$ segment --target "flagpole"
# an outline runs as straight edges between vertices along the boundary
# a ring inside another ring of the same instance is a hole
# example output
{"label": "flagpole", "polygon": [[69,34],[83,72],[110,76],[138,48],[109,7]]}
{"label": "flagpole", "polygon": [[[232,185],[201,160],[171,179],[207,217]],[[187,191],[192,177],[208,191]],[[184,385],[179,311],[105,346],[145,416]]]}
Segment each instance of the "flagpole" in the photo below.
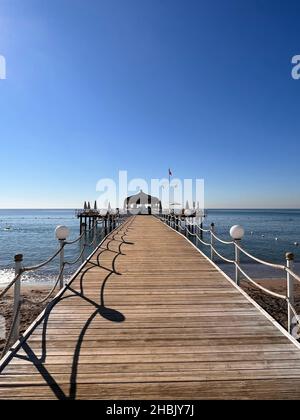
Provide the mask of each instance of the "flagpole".
{"label": "flagpole", "polygon": [[169,214],[170,212],[170,177],[171,179],[170,173],[170,169],[169,172]]}
{"label": "flagpole", "polygon": [[169,167],[169,214],[171,212],[170,201],[170,190],[171,176],[171,172]]}

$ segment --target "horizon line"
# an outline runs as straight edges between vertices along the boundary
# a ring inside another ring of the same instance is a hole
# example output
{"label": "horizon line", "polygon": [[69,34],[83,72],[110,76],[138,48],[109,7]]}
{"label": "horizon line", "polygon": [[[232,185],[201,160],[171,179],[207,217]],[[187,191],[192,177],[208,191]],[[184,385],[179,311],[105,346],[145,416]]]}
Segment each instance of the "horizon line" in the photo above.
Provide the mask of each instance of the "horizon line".
{"label": "horizon line", "polygon": [[[203,209],[208,210],[300,210],[300,207],[206,207]],[[15,207],[17,208],[9,207],[5,207],[1,208],[0,206],[0,210],[54,210],[73,210],[82,209],[79,207],[23,207]]]}

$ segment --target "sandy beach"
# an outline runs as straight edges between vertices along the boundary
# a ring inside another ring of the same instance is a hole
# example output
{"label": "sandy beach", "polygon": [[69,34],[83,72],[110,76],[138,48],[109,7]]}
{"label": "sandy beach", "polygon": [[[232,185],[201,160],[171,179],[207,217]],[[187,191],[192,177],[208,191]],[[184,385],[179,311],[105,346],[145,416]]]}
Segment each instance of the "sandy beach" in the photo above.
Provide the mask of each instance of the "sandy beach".
{"label": "sandy beach", "polygon": [[[21,333],[25,332],[29,325],[33,322],[46,306],[46,303],[35,305],[26,301],[22,304],[21,315]],[[36,285],[26,285],[22,284],[22,296],[27,297],[35,301],[39,301],[46,297],[50,290],[52,286]],[[0,299],[0,314],[5,318],[6,322],[6,328],[8,332],[12,318],[13,304],[13,289],[2,299]],[[4,341],[0,341],[0,353],[2,350],[4,345]]]}
{"label": "sandy beach", "polygon": [[[268,295],[246,281],[241,280],[241,286],[245,292],[282,325],[287,329],[287,307],[284,301]],[[34,305],[28,302],[24,302],[22,306],[21,317],[21,332],[23,333],[41,312],[46,305],[44,304],[38,305]],[[50,287],[42,285],[23,285],[23,296],[38,301],[44,298],[49,293]],[[282,294],[286,294],[286,284],[284,280],[274,279],[261,279],[256,281],[266,288],[275,292]],[[0,315],[5,316],[8,330],[12,314],[13,304],[13,290],[6,297],[5,299],[0,300]],[[300,314],[300,284],[295,284],[295,307]],[[0,352],[3,347],[4,343],[2,340],[0,343]]]}
{"label": "sandy beach", "polygon": [[[282,325],[287,329],[287,306],[286,302],[281,299],[273,297],[262,291],[247,281],[241,281],[241,286],[244,291],[274,318]],[[255,281],[267,289],[280,294],[286,295],[286,281],[279,279],[261,279]],[[300,283],[295,282],[294,286],[295,298],[295,308],[299,314],[300,312]]]}

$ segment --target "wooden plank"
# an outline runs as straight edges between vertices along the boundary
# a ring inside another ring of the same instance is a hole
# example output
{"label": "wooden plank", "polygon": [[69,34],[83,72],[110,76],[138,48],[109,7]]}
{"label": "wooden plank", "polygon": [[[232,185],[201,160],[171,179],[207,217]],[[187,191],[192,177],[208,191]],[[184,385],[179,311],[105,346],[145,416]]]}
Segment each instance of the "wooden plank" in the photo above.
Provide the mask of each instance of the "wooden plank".
{"label": "wooden plank", "polygon": [[[63,299],[54,306],[43,323],[36,327],[24,346],[13,357],[0,376],[0,399],[199,399],[219,399],[300,398],[300,350],[274,324],[219,272],[216,268],[182,237],[153,217],[139,216],[133,218],[107,239],[74,280]],[[117,314],[109,310],[103,311],[103,304],[124,316],[123,322],[117,322]]]}

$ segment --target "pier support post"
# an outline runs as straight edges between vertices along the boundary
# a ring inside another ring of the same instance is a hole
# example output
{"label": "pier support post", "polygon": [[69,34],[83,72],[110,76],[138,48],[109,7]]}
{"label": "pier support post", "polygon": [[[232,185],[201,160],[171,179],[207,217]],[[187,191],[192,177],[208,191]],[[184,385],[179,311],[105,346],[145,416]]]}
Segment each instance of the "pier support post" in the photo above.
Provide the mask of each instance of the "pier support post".
{"label": "pier support post", "polygon": [[215,224],[213,223],[211,223],[211,232],[210,236],[211,248],[210,246],[211,250],[211,260],[214,261],[214,249],[213,251],[214,244],[215,242],[214,237],[212,233],[214,233],[215,229]]}
{"label": "pier support post", "polygon": [[[287,281],[287,294],[288,302],[292,305],[294,306],[294,280],[292,276],[287,272],[286,271]],[[291,335],[293,330],[294,325],[293,318],[294,318],[294,314],[289,304],[288,305],[288,331]],[[289,252],[287,253],[286,254],[286,266],[287,268],[293,270],[294,254]]]}
{"label": "pier support post", "polygon": [[20,275],[14,286],[14,297],[13,318],[15,321],[11,339],[11,343],[15,343],[19,338],[20,330],[20,316],[21,294],[21,279],[22,267],[23,255],[21,254],[17,254],[19,255],[15,255],[14,259],[15,263],[15,276]]}
{"label": "pier support post", "polygon": [[93,220],[93,244],[94,248],[96,246],[97,236],[97,223],[96,225],[94,218]]}
{"label": "pier support post", "polygon": [[86,223],[83,223],[82,225],[82,229],[86,235],[87,227]]}

